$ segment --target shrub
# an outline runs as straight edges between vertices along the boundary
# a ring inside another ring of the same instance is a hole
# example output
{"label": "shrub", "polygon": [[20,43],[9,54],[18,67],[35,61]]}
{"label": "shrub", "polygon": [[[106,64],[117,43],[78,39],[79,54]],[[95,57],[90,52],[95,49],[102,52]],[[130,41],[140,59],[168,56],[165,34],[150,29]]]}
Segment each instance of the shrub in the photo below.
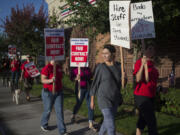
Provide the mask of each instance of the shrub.
{"label": "shrub", "polygon": [[162,112],[175,115],[176,116],[180,116],[180,90],[178,89],[171,89],[173,88],[169,89],[167,93],[165,94],[161,93],[160,95],[161,105],[161,112]]}

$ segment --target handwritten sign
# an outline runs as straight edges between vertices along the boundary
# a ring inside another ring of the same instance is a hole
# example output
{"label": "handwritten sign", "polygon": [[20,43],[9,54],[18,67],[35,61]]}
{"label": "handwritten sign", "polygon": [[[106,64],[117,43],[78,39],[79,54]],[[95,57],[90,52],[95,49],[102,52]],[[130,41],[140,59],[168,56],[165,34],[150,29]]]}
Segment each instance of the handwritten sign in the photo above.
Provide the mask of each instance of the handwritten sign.
{"label": "handwritten sign", "polygon": [[24,64],[26,65],[24,66],[26,70],[31,77],[36,77],[40,75],[40,73],[38,69],[36,67],[33,62],[29,62],[31,63]]}
{"label": "handwritten sign", "polygon": [[127,48],[130,48],[130,36],[129,19],[129,15],[130,1],[110,1],[109,4],[109,16],[110,22],[111,40],[111,44],[117,45],[120,46]]}
{"label": "handwritten sign", "polygon": [[151,38],[155,38],[155,37],[154,20],[152,6],[152,1],[149,1],[147,2],[132,3],[131,6],[131,28],[132,36],[132,40],[138,39]]}
{"label": "handwritten sign", "polygon": [[64,53],[65,55],[64,46],[64,29],[52,29],[46,28],[45,30],[44,28],[45,40],[45,52],[46,60],[49,61],[53,59],[56,60],[64,60]]}
{"label": "handwritten sign", "polygon": [[72,38],[70,42],[71,42],[71,52],[70,63],[71,61],[70,66],[73,67],[88,67],[88,48],[89,40],[86,38]]}

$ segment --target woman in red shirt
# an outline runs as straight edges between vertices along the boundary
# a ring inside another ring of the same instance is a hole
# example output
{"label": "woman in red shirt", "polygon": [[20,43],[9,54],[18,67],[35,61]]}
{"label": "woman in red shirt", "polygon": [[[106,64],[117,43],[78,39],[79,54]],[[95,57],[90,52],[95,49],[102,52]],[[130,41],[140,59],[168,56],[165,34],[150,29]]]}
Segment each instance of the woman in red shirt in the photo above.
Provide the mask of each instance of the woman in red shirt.
{"label": "woman in red shirt", "polygon": [[[43,84],[42,97],[44,109],[41,120],[41,129],[46,132],[46,131],[50,130],[48,124],[48,122],[53,105],[54,105],[55,110],[57,118],[57,126],[60,134],[63,135],[69,135],[66,131],[66,127],[64,123],[63,103],[64,98],[62,88],[62,68],[57,63],[56,68],[56,76],[54,77],[53,73],[53,69],[55,62],[56,61],[52,60],[42,69],[41,74],[41,81]],[[53,94],[53,81],[55,84],[55,91]]]}
{"label": "woman in red shirt", "polygon": [[153,101],[156,93],[157,82],[158,78],[159,75],[157,70],[154,66],[152,60],[152,58],[154,54],[154,47],[151,45],[146,48],[146,49],[143,57],[140,59],[136,61],[133,75],[136,77],[136,86],[134,92],[135,104],[137,107],[139,111],[139,117],[137,123],[136,135],[141,135],[142,130],[144,129],[147,124],[149,135],[157,135],[157,127]]}

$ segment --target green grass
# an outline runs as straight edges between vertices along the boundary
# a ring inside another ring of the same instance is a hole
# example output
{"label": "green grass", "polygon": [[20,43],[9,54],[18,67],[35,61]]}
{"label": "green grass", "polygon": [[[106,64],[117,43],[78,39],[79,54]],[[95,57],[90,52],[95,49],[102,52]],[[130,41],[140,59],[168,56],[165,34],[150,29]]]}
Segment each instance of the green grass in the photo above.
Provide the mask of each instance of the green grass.
{"label": "green grass", "polygon": [[[117,131],[122,133],[125,135],[135,135],[135,131],[136,127],[137,116],[135,116],[135,114],[133,110],[133,106],[127,105],[121,105],[123,106],[119,107],[116,119],[116,127]],[[161,113],[159,113],[157,112],[156,114],[158,126],[158,129],[159,135],[180,135],[180,118],[179,118]],[[67,88],[64,88],[64,107],[67,109],[72,110],[74,105],[75,105],[75,95],[73,91],[74,85],[74,83],[70,81],[68,77],[66,75],[63,79],[63,86]],[[102,117],[100,110],[99,111],[97,104],[97,100],[96,103],[96,108],[94,113],[95,115],[95,121],[99,123],[101,122],[103,118]],[[32,94],[34,94],[38,96],[42,95],[41,94],[42,85],[37,85],[33,86]],[[87,117],[88,112],[86,104],[84,101],[79,111],[79,114],[84,116]],[[147,128],[143,134],[144,135],[148,135],[147,130]]]}

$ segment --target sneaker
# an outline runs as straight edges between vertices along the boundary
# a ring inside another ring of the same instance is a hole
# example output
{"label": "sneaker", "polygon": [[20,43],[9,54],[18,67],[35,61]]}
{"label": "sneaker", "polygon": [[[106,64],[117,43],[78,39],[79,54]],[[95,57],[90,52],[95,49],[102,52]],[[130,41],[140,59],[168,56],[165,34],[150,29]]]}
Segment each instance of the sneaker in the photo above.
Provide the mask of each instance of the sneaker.
{"label": "sneaker", "polygon": [[88,129],[95,131],[93,132],[97,132],[97,129],[92,125],[88,127],[90,128]]}
{"label": "sneaker", "polygon": [[41,129],[45,132],[50,131],[49,127],[45,127],[41,126]]}

